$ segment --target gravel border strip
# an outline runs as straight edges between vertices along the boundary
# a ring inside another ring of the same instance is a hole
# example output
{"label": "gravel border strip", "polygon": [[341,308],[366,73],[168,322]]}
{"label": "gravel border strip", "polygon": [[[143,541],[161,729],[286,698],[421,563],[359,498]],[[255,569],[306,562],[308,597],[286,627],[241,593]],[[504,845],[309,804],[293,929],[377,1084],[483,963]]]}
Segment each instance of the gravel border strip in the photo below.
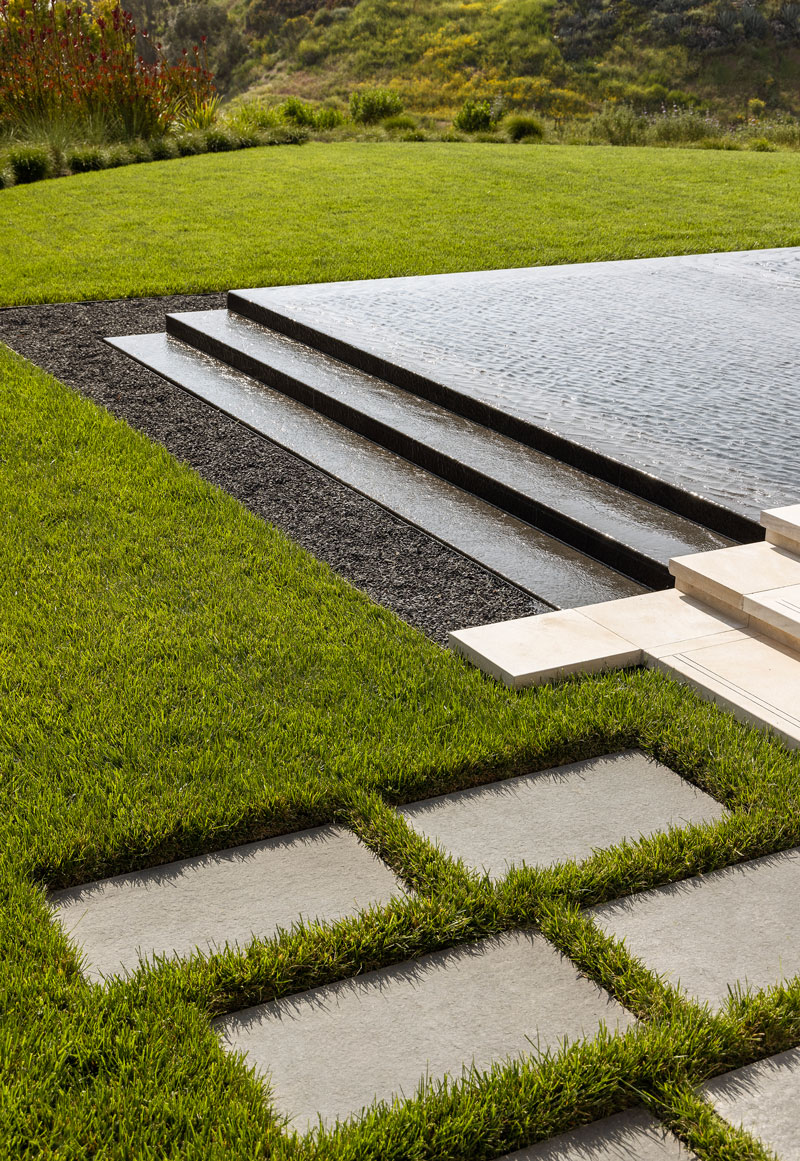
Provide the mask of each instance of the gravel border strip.
{"label": "gravel border strip", "polygon": [[442,645],[449,630],[550,611],[534,598],[465,557],[394,516],[375,503],[117,352],[102,341],[107,336],[163,332],[166,312],[223,308],[226,296],[217,294],[17,307],[0,310],[0,341],[163,446],[210,482],[226,490],[258,516],[276,526],[358,588]]}

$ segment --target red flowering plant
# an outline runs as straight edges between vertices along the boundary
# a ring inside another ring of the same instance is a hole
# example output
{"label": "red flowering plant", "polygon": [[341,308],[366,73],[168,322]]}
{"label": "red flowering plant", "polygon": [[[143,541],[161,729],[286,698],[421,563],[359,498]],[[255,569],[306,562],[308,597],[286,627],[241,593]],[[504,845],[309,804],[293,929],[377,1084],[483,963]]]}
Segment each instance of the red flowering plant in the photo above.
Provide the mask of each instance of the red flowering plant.
{"label": "red flowering plant", "polygon": [[137,31],[131,16],[114,0],[101,16],[65,0],[0,0],[0,132],[10,134],[30,123],[67,122],[79,127],[102,121],[109,136],[117,139],[148,138],[163,134],[187,107],[194,107],[210,99],[214,91],[213,78],[206,66],[204,40],[176,63],[169,63],[159,44],[153,46],[150,62],[137,51]]}

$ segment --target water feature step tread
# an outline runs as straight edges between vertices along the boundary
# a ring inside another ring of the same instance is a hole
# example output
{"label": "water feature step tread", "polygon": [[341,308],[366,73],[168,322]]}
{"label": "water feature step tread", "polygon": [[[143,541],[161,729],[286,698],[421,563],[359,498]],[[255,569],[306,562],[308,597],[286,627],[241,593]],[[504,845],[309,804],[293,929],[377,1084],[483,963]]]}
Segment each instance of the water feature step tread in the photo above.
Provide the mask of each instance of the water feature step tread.
{"label": "water feature step tread", "polygon": [[766,540],[782,546],[800,554],[800,504],[793,504],[777,508],[764,510],[761,514],[760,522],[766,530]]}
{"label": "water feature step tread", "polygon": [[610,568],[364,438],[279,392],[162,333],[108,339],[108,343],[200,398],[370,498],[398,516],[459,551],[552,606],[561,608],[640,593],[642,586]]}
{"label": "water feature step tread", "polygon": [[718,1114],[732,1125],[743,1128],[763,1145],[778,1155],[782,1161],[800,1161],[800,1049],[795,1048],[717,1077],[705,1083],[699,1091],[714,1107]]}
{"label": "water feature step tread", "polygon": [[680,986],[692,997],[716,1010],[723,1008],[733,987],[764,989],[800,974],[800,932],[796,920],[796,901],[800,883],[800,848],[735,865],[595,907],[588,912],[606,934],[624,941],[629,952],[674,986]]}
{"label": "water feature step tread", "polygon": [[440,796],[397,808],[409,826],[471,869],[498,880],[513,866],[544,867],[558,862],[587,859],[594,851],[675,827],[721,820],[727,813],[722,805],[673,771],[636,750],[612,754]]}
{"label": "water feature step tread", "polygon": [[235,314],[220,310],[167,315],[167,332],[247,374],[253,376],[495,505],[654,588],[670,583],[666,564],[671,556],[725,547],[730,541],[708,529],[391,384],[374,377]]}
{"label": "water feature step tread", "polygon": [[696,1158],[668,1129],[642,1108],[633,1108],[542,1142],[499,1159],[499,1161],[689,1161]]}
{"label": "water feature step tread", "polygon": [[632,1016],[596,984],[586,978],[542,936],[530,931],[520,931],[474,942],[261,1005],[217,1020],[216,1027],[226,1048],[247,1053],[247,1063],[266,1075],[277,1110],[291,1117],[290,1128],[303,1131],[317,1124],[356,1114],[377,1099],[390,1100],[393,1095],[413,1097],[425,1079],[461,1078],[463,1069],[487,1069],[493,1064],[559,1047],[563,1042],[593,1037],[603,1022],[609,1030],[625,1030],[635,1022]]}
{"label": "water feature step tread", "polygon": [[159,955],[183,957],[236,944],[244,946],[256,938],[270,938],[300,919],[330,921],[355,914],[371,905],[382,905],[406,893],[389,868],[344,828],[325,826],[270,839],[53,892],[49,899],[56,918],[84,955],[86,977],[97,981],[138,968],[141,958]]}

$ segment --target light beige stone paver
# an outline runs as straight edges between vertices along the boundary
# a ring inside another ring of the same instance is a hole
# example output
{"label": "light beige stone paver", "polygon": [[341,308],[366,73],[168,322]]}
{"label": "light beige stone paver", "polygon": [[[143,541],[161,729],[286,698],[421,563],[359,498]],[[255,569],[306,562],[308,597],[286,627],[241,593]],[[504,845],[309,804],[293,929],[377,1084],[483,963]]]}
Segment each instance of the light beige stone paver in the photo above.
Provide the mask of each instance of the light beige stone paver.
{"label": "light beige stone paver", "polygon": [[766,538],[768,542],[776,543],[796,552],[800,552],[800,504],[793,504],[779,508],[764,510],[761,514],[761,523],[766,529]]}
{"label": "light beige stone paver", "polygon": [[634,895],[592,909],[588,912],[606,933],[624,942],[630,952],[673,985],[680,985],[694,998],[719,1010],[736,984],[756,990],[772,986],[800,974],[800,926],[797,922],[797,901],[800,890],[800,847]]}
{"label": "light beige stone paver", "polygon": [[587,858],[594,850],[675,826],[718,820],[727,813],[722,805],[666,767],[637,751],[625,751],[402,806],[399,811],[413,828],[471,868],[498,878],[512,865],[545,866],[556,862]]}
{"label": "light beige stone paver", "polygon": [[413,1097],[424,1078],[461,1077],[463,1068],[486,1069],[493,1063],[559,1046],[563,1041],[595,1036],[601,1021],[611,1028],[626,1029],[634,1018],[599,987],[579,974],[576,968],[540,935],[524,930],[472,943],[266,1004],[220,1019],[216,1026],[226,1047],[243,1052],[269,1082],[277,1110],[292,1117],[291,1126],[302,1131],[314,1125],[320,1115],[326,1123],[359,1112],[378,1098]]}
{"label": "light beige stone paver", "polygon": [[756,542],[708,552],[677,557],[670,561],[670,571],[675,578],[677,588],[689,592],[697,598],[720,602],[734,610],[742,610],[745,595],[766,590],[800,583],[800,558],[780,546],[764,542]]}
{"label": "light beige stone paver", "polygon": [[87,976],[94,980],[137,968],[140,959],[154,954],[184,956],[221,948],[225,943],[245,945],[255,938],[268,938],[302,917],[332,921],[373,904],[383,904],[403,891],[391,871],[347,830],[330,826],[300,832],[59,891],[50,895],[55,916],[85,957]]}
{"label": "light beige stone paver", "polygon": [[737,618],[715,611],[674,588],[581,607],[580,613],[604,627],[648,651],[671,643],[710,635],[741,627],[746,623],[746,617]]}
{"label": "light beige stone paver", "polygon": [[760,726],[769,726],[791,747],[800,746],[800,656],[777,642],[756,634],[745,633],[723,643],[708,644],[699,648],[691,643],[681,652],[651,659],[651,664],[672,676],[689,683],[706,697],[732,712],[741,719]]}
{"label": "light beige stone paver", "polygon": [[688,1161],[695,1156],[664,1126],[644,1110],[636,1108],[620,1113],[506,1156],[500,1161]]}
{"label": "light beige stone paver", "polygon": [[513,687],[547,681],[576,672],[595,672],[605,669],[640,664],[641,649],[573,609],[556,612],[457,631],[450,634],[450,646],[500,680]]}
{"label": "light beige stone paver", "polygon": [[764,1145],[778,1154],[782,1161],[800,1161],[800,1049],[793,1049],[712,1079],[702,1087],[701,1092],[713,1105],[720,1116],[735,1126],[743,1128]]}
{"label": "light beige stone paver", "polygon": [[793,650],[800,650],[800,584],[777,589],[773,589],[744,596],[743,609],[748,616],[751,630],[759,631],[779,640]]}

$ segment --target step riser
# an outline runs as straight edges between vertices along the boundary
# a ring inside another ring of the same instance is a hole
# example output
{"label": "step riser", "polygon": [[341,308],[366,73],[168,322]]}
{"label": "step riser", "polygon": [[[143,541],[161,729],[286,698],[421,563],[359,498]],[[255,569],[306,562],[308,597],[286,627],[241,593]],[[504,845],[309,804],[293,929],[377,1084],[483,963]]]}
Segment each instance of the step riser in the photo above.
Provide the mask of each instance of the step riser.
{"label": "step riser", "polygon": [[796,651],[800,651],[800,625],[794,633],[789,629],[773,624],[759,616],[744,612],[740,606],[735,606],[699,585],[693,585],[682,579],[676,578],[675,588],[679,591],[703,604],[711,607],[728,617],[740,620],[743,628],[747,628],[750,632],[759,634]]}
{"label": "step riser", "polygon": [[259,387],[255,380],[217,362],[194,348],[162,333],[106,339],[112,346],[335,479],[550,606],[560,608],[634,595],[642,590],[635,582],[441,479],[299,403],[283,392]]}
{"label": "step riser", "polygon": [[766,534],[766,541],[796,554],[800,555],[800,541],[792,537],[783,534],[773,529],[767,529]]}
{"label": "step riser", "polygon": [[167,331],[174,337],[283,393],[451,483],[651,588],[669,587],[671,579],[666,565],[585,526],[546,505],[541,504],[469,466],[432,449],[427,445],[364,413],[337,400],[188,324],[181,317],[167,316]]}
{"label": "step riser", "polygon": [[747,542],[764,538],[764,531],[756,522],[613,459],[499,410],[478,400],[380,358],[252,301],[240,292],[230,291],[227,300],[229,310],[349,365],[419,396],[586,473],[649,501],[735,541]]}
{"label": "step riser", "polygon": [[750,615],[747,626],[750,631],[771,639],[795,651],[800,653],[800,625],[795,632],[773,624],[768,621],[756,616]]}

